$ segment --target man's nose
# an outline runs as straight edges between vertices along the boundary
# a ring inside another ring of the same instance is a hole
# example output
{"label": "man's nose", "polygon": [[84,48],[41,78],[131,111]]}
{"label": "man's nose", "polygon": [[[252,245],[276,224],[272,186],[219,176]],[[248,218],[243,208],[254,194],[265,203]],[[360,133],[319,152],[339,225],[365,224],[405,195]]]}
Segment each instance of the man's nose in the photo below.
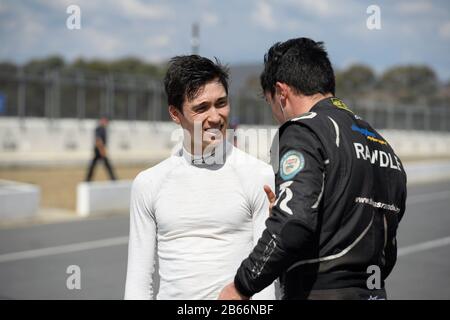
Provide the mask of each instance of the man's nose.
{"label": "man's nose", "polygon": [[221,119],[220,114],[218,109],[213,106],[207,111],[209,111],[207,120],[211,123],[220,123]]}

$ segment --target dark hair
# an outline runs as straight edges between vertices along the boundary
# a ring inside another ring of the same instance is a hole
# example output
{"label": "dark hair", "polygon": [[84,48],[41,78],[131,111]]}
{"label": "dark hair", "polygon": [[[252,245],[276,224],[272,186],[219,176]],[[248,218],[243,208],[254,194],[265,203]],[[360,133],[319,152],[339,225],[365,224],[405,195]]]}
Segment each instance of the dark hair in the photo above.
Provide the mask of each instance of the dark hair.
{"label": "dark hair", "polygon": [[295,38],[282,43],[278,42],[272,46],[264,57],[264,69],[260,77],[261,85],[264,92],[270,92],[273,97],[275,90],[275,85],[277,81],[285,83],[295,89],[296,93],[300,93],[307,96],[319,93],[325,94],[330,93],[335,94],[335,78],[332,66],[322,42],[316,42],[308,38]]}
{"label": "dark hair", "polygon": [[170,60],[169,67],[165,76],[164,83],[169,105],[175,106],[178,110],[182,111],[182,106],[186,98],[190,100],[194,99],[202,86],[211,81],[217,79],[223,86],[228,95],[228,71],[226,67],[220,64],[217,58],[215,63],[207,58],[196,55],[186,55],[184,56],[176,56]]}

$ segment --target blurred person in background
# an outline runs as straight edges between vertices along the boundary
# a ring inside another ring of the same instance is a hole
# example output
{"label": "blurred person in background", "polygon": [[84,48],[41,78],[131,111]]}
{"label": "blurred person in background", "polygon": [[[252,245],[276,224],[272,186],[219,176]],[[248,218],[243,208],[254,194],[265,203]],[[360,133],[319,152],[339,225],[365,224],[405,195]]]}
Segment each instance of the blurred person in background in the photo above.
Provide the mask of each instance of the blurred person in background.
{"label": "blurred person in background", "polygon": [[[157,165],[140,173],[133,181],[130,214],[130,229],[125,299],[216,299],[222,287],[231,281],[240,263],[249,253],[261,235],[269,211],[269,204],[263,189],[264,184],[273,185],[274,177],[270,166],[237,149],[225,139],[230,109],[228,93],[228,72],[218,63],[197,55],[175,57],[171,61],[164,81],[171,119],[184,130],[183,142],[175,154]],[[254,298],[275,299],[274,286],[270,285]],[[159,276],[159,291],[155,288],[154,277]],[[160,265],[158,271],[154,264]]]}
{"label": "blurred person in background", "polygon": [[297,38],[273,45],[265,56],[265,68],[260,78],[263,91],[274,116],[281,125],[274,143],[279,143],[279,164],[276,171],[276,195],[267,191],[273,205],[263,235],[249,257],[243,261],[232,283],[226,286],[220,294],[221,299],[248,299],[279,277],[283,299],[386,299],[384,281],[392,271],[397,259],[397,245],[396,236],[398,225],[405,211],[406,193],[406,176],[402,163],[386,140],[364,120],[349,109],[344,102],[335,97],[335,79],[333,69],[322,43],[305,38]]}
{"label": "blurred person in background", "polygon": [[116,180],[116,176],[115,176],[113,168],[108,158],[107,147],[106,148],[107,140],[107,128],[109,121],[107,117],[104,116],[100,118],[99,123],[95,130],[95,134],[94,157],[89,166],[87,175],[85,181],[90,182],[92,178],[94,171],[96,165],[98,161],[103,161],[104,164],[108,172],[109,176],[111,180]]}

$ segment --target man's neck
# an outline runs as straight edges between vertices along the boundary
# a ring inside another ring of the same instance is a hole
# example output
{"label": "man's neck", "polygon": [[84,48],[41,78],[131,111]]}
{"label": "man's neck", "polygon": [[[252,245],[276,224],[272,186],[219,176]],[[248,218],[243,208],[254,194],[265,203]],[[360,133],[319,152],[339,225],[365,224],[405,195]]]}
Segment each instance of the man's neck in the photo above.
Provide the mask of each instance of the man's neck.
{"label": "man's neck", "polygon": [[183,145],[184,149],[192,155],[201,157],[202,156],[210,155],[215,148],[220,147],[217,145],[210,145],[206,146],[202,144],[196,145],[195,145],[193,141],[189,141],[183,140]]}
{"label": "man's neck", "polygon": [[332,93],[324,94],[319,93],[310,96],[300,95],[296,95],[293,97],[292,104],[294,113],[292,117],[293,118],[301,114],[308,112],[320,101],[327,98],[333,97]]}
{"label": "man's neck", "polygon": [[195,145],[193,141],[188,140],[184,139],[183,142],[183,147],[186,151],[192,155],[196,155],[201,156],[203,153],[203,149],[205,148],[201,145]]}

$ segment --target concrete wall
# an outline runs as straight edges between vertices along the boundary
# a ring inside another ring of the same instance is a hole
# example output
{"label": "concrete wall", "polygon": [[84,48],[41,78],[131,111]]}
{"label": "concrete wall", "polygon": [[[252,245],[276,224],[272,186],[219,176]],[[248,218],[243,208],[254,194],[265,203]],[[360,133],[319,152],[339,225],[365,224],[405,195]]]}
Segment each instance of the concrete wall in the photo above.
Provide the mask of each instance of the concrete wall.
{"label": "concrete wall", "polygon": [[[93,132],[96,124],[95,120],[86,120],[66,119],[51,121],[47,119],[31,118],[22,123],[16,118],[0,118],[0,166],[28,166],[85,165],[92,156],[94,139]],[[134,163],[147,164],[154,164],[167,157],[177,142],[181,132],[178,126],[170,122],[157,122],[151,123],[144,121],[129,122],[125,121],[112,121],[109,128],[108,145],[110,156],[114,163],[130,164]],[[390,142],[400,157],[416,159],[425,158],[450,157],[450,133],[414,131],[386,130],[381,130],[381,134]],[[268,153],[272,138],[276,131],[276,126],[242,126],[238,128],[244,134],[256,129],[258,137],[257,146],[247,144],[246,151],[263,159],[268,159]]]}
{"label": "concrete wall", "polygon": [[130,203],[130,198],[132,181],[124,180],[109,182],[111,181],[100,182],[84,182],[79,184],[77,188],[77,214],[80,216],[88,216],[105,213],[120,212],[128,212]]}
{"label": "concrete wall", "polygon": [[[0,118],[0,137],[1,140],[0,151],[24,151],[32,152],[39,151],[44,152],[59,151],[91,151],[94,140],[94,132],[97,122],[94,120],[85,120],[79,121],[75,119],[64,119],[51,121],[51,120],[39,118],[30,118],[23,122],[16,118],[6,118]],[[169,133],[176,129],[176,125],[169,122],[153,122],[151,123],[143,121],[134,122],[118,121],[111,121],[109,128],[109,146],[112,151],[119,151],[133,149],[144,149],[155,145],[159,147],[166,147],[170,137],[163,139],[160,137],[167,137],[167,133]]]}
{"label": "concrete wall", "polygon": [[[93,156],[94,132],[96,121],[92,120],[79,121],[74,119],[65,119],[52,121],[45,119],[35,118],[27,119],[23,124],[16,118],[0,118],[0,166],[31,166],[79,165],[84,164]],[[178,128],[175,124],[163,122],[150,123],[142,121],[133,123],[124,121],[111,121],[108,131],[108,147],[110,156],[115,163],[149,163],[158,161],[168,155],[174,143],[170,140],[172,132]]]}
{"label": "concrete wall", "polygon": [[0,220],[5,219],[9,219],[26,218],[35,216],[38,212],[40,200],[40,188],[34,185],[4,180],[0,180]]}

